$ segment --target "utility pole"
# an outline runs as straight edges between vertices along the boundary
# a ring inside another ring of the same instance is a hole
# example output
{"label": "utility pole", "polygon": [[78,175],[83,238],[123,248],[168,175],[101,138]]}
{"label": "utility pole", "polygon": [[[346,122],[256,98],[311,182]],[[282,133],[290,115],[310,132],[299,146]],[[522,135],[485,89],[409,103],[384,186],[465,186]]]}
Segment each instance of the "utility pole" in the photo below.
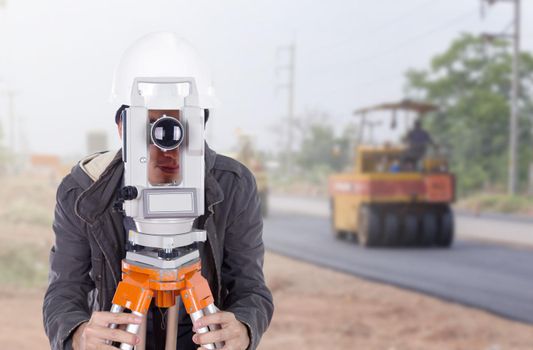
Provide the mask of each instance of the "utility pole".
{"label": "utility pole", "polygon": [[519,63],[521,28],[520,30],[521,14],[521,0],[482,0],[482,17],[484,14],[484,3],[492,5],[498,2],[510,2],[514,3],[514,10],[513,31],[510,35],[505,33],[499,34],[484,34],[483,36],[488,39],[499,38],[503,38],[510,39],[513,43],[512,76],[511,96],[510,107],[509,132],[509,151],[508,174],[508,194],[513,195],[517,193],[517,175],[518,141],[518,106],[519,84],[519,71],[520,61]]}
{"label": "utility pole", "polygon": [[9,138],[10,142],[10,149],[12,154],[15,154],[16,150],[16,145],[15,132],[16,128],[15,124],[14,101],[14,92],[13,90],[9,90],[6,92],[8,104],[8,113],[10,130],[10,134]]}
{"label": "utility pole", "polygon": [[8,130],[8,140],[6,144],[12,153],[15,153],[16,143],[16,134],[15,101],[14,103],[16,92],[12,89],[8,87],[4,88],[0,88],[0,95],[4,95],[7,103],[7,121],[9,129]]}
{"label": "utility pole", "polygon": [[[0,95],[5,95],[7,103],[7,121],[9,125],[9,140],[6,144],[14,154],[15,142],[15,128],[14,105],[14,96],[15,94],[13,90],[0,80]],[[6,10],[7,0],[0,0],[0,10]],[[0,11],[0,15],[2,14]]]}
{"label": "utility pole", "polygon": [[292,175],[292,148],[294,120],[294,98],[295,76],[295,53],[296,49],[294,42],[287,46],[278,47],[278,55],[283,51],[288,51],[288,64],[277,66],[276,70],[286,70],[288,73],[288,81],[285,83],[278,86],[280,88],[285,88],[288,90],[287,107],[287,133],[286,148],[287,156],[285,168],[288,175]]}

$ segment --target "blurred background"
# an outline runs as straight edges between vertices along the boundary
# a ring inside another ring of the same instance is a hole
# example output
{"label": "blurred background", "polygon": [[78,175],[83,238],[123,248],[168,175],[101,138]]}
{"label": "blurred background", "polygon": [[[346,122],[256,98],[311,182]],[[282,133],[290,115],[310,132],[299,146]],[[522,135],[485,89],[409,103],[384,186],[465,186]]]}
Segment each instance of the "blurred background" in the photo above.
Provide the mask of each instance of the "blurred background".
{"label": "blurred background", "polygon": [[114,117],[117,107],[109,102],[112,73],[121,53],[137,38],[152,31],[173,31],[192,42],[205,57],[213,72],[218,104],[208,122],[206,136],[211,147],[246,164],[256,177],[265,219],[264,238],[266,246],[265,274],[276,301],[275,317],[259,348],[364,349],[533,349],[533,22],[533,3],[519,0],[289,1],[134,1],[0,0],[0,308],[4,319],[0,332],[0,341],[5,349],[47,349],[41,317],[42,296],[46,287],[48,253],[54,239],[51,228],[56,187],[79,159],[91,153],[120,148]]}

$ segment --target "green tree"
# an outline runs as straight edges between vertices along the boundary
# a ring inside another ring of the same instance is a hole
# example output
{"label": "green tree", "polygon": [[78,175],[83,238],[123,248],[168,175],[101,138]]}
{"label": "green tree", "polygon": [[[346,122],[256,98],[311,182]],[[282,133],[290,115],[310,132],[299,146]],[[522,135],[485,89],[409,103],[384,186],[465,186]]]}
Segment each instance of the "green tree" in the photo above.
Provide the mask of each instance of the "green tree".
{"label": "green tree", "polygon": [[297,149],[294,153],[294,161],[298,168],[298,174],[303,176],[315,183],[321,183],[333,172],[344,170],[350,163],[350,151],[351,143],[355,136],[355,131],[353,125],[349,125],[337,136],[334,126],[331,122],[329,117],[326,113],[314,112],[308,112],[305,117],[299,120],[296,126],[298,131],[297,141],[298,145]]}
{"label": "green tree", "polygon": [[[439,105],[440,109],[435,118],[425,118],[424,123],[437,142],[448,147],[451,151],[451,169],[457,174],[460,195],[484,188],[504,188],[507,179],[509,124],[509,98],[511,86],[511,66],[512,58],[509,45],[506,41],[498,40],[488,42],[478,37],[468,34],[463,34],[443,53],[434,57],[428,69],[422,70],[408,70],[407,75],[406,93],[409,97],[428,101]],[[531,98],[533,83],[533,57],[528,53],[521,53],[519,107],[520,105],[519,125],[521,132],[519,136],[519,182],[523,187],[526,183],[528,167],[532,157],[532,128],[533,102]]]}

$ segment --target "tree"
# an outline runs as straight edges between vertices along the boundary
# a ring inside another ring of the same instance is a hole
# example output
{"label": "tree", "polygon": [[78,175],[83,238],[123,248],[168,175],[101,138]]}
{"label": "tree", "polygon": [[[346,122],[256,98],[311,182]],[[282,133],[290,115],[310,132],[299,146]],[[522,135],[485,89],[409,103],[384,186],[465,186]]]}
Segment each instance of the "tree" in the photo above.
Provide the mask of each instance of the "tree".
{"label": "tree", "polygon": [[298,168],[298,176],[302,176],[316,183],[321,183],[333,172],[344,170],[350,163],[350,154],[351,141],[355,136],[355,132],[353,126],[349,125],[342,131],[340,136],[337,135],[328,115],[322,112],[311,111],[306,113],[305,117],[298,120],[295,126],[297,131],[295,139],[297,147],[293,154],[295,163]]}
{"label": "tree", "polygon": [[[434,118],[425,118],[424,123],[438,143],[449,146],[451,152],[451,168],[457,175],[460,194],[488,187],[504,188],[507,176],[509,125],[509,99],[511,84],[511,57],[509,44],[502,40],[487,41],[469,34],[463,34],[443,53],[434,57],[428,70],[408,70],[407,75],[406,93],[409,97],[428,101],[439,105],[440,110]],[[519,136],[519,185],[526,185],[528,168],[532,158],[532,128],[533,102],[531,95],[533,84],[533,57],[527,53],[521,53],[519,110],[519,125],[521,132]]]}

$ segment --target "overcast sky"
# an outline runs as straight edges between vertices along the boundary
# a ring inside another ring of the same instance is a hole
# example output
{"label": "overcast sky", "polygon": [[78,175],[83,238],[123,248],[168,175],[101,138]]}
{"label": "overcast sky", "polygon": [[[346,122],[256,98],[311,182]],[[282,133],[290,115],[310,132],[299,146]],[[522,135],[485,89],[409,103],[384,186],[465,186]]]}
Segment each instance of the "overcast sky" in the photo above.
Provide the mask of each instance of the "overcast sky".
{"label": "overcast sky", "polygon": [[[349,123],[354,108],[402,97],[403,75],[408,68],[425,68],[432,56],[442,51],[462,32],[501,32],[512,20],[512,5],[504,1],[488,9],[485,19],[481,21],[479,0],[458,0],[288,1],[198,1],[154,0],[150,1],[114,0],[73,1],[69,0],[7,0],[6,6],[0,10],[0,85],[16,90],[15,111],[18,131],[17,148],[39,153],[84,154],[86,150],[85,133],[97,129],[108,131],[110,140],[116,138],[113,116],[116,107],[108,102],[113,69],[122,51],[136,39],[146,33],[163,30],[173,31],[191,41],[206,58],[212,69],[220,105],[211,119],[210,142],[217,150],[228,150],[234,143],[234,130],[238,127],[254,136],[259,147],[272,149],[279,145],[276,128],[286,115],[287,91],[277,88],[288,80],[283,69],[276,74],[276,66],[287,64],[287,52],[277,49],[294,41],[296,46],[295,97],[295,113],[300,116],[313,109],[327,112],[331,117],[327,122],[342,125]],[[533,6],[530,1],[523,1],[522,47],[531,51],[533,39]],[[9,135],[6,96],[0,96],[0,119],[5,134]],[[112,142],[110,148],[118,148],[118,143]]]}

